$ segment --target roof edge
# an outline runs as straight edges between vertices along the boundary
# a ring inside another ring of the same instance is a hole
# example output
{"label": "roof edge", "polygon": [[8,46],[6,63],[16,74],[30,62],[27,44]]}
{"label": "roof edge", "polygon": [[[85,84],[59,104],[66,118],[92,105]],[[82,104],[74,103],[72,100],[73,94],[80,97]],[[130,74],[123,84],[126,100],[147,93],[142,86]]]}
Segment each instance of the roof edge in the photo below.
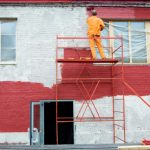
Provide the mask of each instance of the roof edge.
{"label": "roof edge", "polygon": [[106,1],[108,2],[100,1],[83,1],[77,2],[79,1],[74,2],[64,1],[65,2],[61,1],[56,1],[58,2],[51,1],[51,2],[47,0],[43,1],[39,1],[41,0],[34,2],[36,1],[25,1],[21,0],[23,1],[12,1],[14,2],[10,1],[5,2],[7,1],[0,1],[0,6],[33,6],[31,7],[36,6],[37,8],[37,6],[41,7],[39,6],[48,7],[55,7],[53,6],[62,7],[71,7],[69,6],[75,7],[79,7],[77,6],[84,7],[92,6],[99,7],[145,7],[149,8],[150,6],[150,2],[148,1],[149,2],[144,2],[126,1],[122,2],[124,1]]}

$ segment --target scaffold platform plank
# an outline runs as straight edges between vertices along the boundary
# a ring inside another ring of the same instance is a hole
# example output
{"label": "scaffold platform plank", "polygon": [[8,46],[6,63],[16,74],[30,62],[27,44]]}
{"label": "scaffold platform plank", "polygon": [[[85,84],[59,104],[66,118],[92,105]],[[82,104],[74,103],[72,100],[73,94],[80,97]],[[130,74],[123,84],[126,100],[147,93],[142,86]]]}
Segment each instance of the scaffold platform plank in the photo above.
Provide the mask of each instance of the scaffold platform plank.
{"label": "scaffold platform plank", "polygon": [[57,62],[60,63],[116,63],[120,61],[117,59],[109,59],[105,58],[107,59],[94,59],[96,60],[90,59],[89,60],[83,59],[57,59]]}

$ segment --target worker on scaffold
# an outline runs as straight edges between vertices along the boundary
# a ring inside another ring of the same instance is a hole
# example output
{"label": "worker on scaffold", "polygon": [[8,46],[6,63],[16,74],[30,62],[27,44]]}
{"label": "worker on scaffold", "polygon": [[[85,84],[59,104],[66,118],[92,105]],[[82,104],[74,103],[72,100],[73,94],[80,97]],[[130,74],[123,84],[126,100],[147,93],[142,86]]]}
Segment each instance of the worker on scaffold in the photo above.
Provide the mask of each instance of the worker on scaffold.
{"label": "worker on scaffold", "polygon": [[96,10],[92,10],[92,16],[87,19],[88,29],[88,33],[87,33],[89,38],[89,42],[91,50],[93,60],[94,59],[96,59],[96,55],[95,46],[94,47],[95,43],[97,47],[100,55],[102,59],[105,59],[106,57],[102,46],[100,37],[100,33],[104,28],[105,26],[103,20],[97,17],[97,13]]}

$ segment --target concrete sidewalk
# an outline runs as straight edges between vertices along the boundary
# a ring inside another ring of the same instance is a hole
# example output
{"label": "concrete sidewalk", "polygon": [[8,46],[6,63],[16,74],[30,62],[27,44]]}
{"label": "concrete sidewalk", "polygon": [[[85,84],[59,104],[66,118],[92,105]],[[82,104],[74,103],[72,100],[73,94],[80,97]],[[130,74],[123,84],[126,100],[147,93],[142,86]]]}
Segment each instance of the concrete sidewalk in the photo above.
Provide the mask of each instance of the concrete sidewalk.
{"label": "concrete sidewalk", "polygon": [[117,147],[119,146],[111,144],[110,145],[108,144],[104,144],[98,145],[94,144],[92,145],[48,145],[40,146],[42,145],[38,146],[37,145],[35,146],[16,145],[0,145],[0,150],[115,150],[119,149]]}

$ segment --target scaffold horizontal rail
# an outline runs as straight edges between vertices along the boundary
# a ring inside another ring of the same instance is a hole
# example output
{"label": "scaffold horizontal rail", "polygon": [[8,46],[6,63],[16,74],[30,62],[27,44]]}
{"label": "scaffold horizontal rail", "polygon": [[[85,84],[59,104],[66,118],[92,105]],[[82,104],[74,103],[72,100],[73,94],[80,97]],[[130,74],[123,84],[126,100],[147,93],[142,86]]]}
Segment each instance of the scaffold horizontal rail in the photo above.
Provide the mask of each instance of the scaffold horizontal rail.
{"label": "scaffold horizontal rail", "polygon": [[121,122],[124,121],[120,119],[116,120],[109,118],[101,118],[99,119],[98,117],[94,118],[95,117],[91,118],[88,118],[81,117],[77,118],[69,119],[64,119],[60,120],[60,117],[57,121],[56,119],[56,122],[61,123],[77,122],[108,122],[117,121]]}
{"label": "scaffold horizontal rail", "polygon": [[[67,37],[61,36],[57,36],[57,39],[62,40],[75,40],[80,39],[81,40],[85,39],[86,40],[90,38],[88,37]],[[110,37],[106,36],[100,36],[102,37],[97,37],[97,39],[101,39],[99,38],[104,39],[118,39],[122,40],[124,38],[122,36],[118,36],[112,37],[108,36]]]}
{"label": "scaffold horizontal rail", "polygon": [[89,60],[84,59],[86,60],[82,59],[84,60],[80,59],[57,59],[57,62],[60,63],[116,63],[120,61],[116,59],[100,59],[92,60],[93,59]]}

